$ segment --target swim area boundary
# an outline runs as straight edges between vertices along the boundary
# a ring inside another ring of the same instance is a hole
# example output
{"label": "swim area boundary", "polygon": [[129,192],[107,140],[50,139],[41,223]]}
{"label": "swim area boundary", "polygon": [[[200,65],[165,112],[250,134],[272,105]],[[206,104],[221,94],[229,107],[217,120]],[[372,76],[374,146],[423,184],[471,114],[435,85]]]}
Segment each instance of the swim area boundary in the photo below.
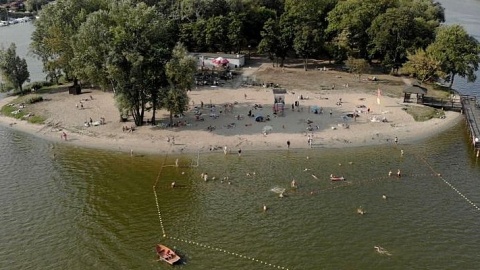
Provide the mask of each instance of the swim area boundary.
{"label": "swim area boundary", "polygon": [[[178,167],[178,158],[175,162],[175,164],[165,164],[168,157],[166,154],[164,160],[161,165],[156,179],[153,186],[153,190],[159,221],[162,237],[168,239],[196,246],[232,256],[250,261],[277,269],[290,270],[291,268],[272,263],[253,257],[239,253],[234,252],[226,249],[194,241],[171,236],[168,235],[163,222],[161,209],[158,200],[157,188],[163,169],[167,167]],[[432,174],[415,174],[405,175],[405,177],[418,177],[433,176],[439,179],[450,188],[476,210],[480,212],[480,207],[479,207],[446,179],[425,159],[427,158],[415,154],[414,157],[418,160],[425,164]],[[354,183],[348,182],[344,184],[309,192],[310,193],[301,193],[304,195],[314,195],[326,191],[358,184],[368,183],[369,182],[384,181],[393,178],[389,176],[387,177],[378,177],[365,180]],[[196,163],[192,160],[192,164],[186,167],[199,167],[200,152],[197,153]]]}

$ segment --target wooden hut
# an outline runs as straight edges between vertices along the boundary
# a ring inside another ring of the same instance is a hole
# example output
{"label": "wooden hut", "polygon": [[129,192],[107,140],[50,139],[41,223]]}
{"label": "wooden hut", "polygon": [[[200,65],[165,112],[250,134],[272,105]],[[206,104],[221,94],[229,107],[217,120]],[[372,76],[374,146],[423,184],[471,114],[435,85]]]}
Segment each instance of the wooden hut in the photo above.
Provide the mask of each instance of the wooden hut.
{"label": "wooden hut", "polygon": [[[404,95],[404,102],[408,103],[409,102],[413,102],[417,103],[422,104],[425,96],[427,93],[427,88],[421,86],[417,84],[411,84],[413,85],[408,85],[404,87],[403,91]],[[412,95],[416,95],[416,100],[412,99]]]}

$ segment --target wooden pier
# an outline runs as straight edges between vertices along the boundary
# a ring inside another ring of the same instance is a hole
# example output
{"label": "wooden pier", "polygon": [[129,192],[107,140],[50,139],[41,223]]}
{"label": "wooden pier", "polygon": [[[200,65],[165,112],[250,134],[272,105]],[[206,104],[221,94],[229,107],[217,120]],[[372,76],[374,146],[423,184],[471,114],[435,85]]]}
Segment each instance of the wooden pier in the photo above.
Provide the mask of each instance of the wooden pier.
{"label": "wooden pier", "polygon": [[442,99],[430,97],[424,97],[421,103],[426,106],[443,109],[444,110],[454,111],[461,112],[463,109],[462,101],[462,97],[458,95],[456,99]]}
{"label": "wooden pier", "polygon": [[480,101],[474,96],[461,96],[461,100],[462,108],[464,114],[468,125],[472,141],[477,157],[480,157]]}

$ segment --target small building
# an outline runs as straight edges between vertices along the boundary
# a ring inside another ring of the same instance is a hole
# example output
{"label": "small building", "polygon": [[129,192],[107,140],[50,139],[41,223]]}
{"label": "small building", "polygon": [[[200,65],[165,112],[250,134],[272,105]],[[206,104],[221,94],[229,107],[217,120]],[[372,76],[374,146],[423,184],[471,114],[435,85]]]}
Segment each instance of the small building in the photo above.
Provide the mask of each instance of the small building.
{"label": "small building", "polygon": [[[406,103],[413,102],[417,103],[422,104],[425,96],[427,93],[427,88],[421,86],[417,84],[411,84],[413,85],[408,85],[404,87],[403,91],[404,95],[404,102]],[[416,95],[416,99],[414,101],[411,97],[412,95]]]}
{"label": "small building", "polygon": [[212,62],[215,58],[221,57],[229,61],[225,66],[227,66],[231,69],[243,67],[245,64],[245,55],[241,54],[231,54],[211,53],[191,53],[191,55],[197,58],[197,64],[199,67],[203,67],[212,68],[218,66]]}

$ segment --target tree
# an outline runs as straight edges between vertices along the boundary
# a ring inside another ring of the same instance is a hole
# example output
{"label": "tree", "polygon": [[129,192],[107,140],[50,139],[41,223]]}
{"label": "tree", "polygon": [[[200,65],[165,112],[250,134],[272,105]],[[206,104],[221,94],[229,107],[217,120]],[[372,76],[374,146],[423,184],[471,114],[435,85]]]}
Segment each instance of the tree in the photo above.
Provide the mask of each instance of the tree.
{"label": "tree", "polygon": [[367,31],[370,27],[377,16],[384,13],[389,8],[394,7],[396,1],[388,0],[348,0],[344,1],[340,1],[327,15],[328,25],[326,32],[335,43],[340,42],[342,43],[336,45],[340,48],[345,48],[349,56],[368,59],[368,46],[370,39]]}
{"label": "tree", "polygon": [[190,90],[194,82],[194,77],[196,70],[198,64],[194,56],[189,56],[185,47],[181,44],[177,44],[173,50],[172,57],[170,61],[166,65],[166,75],[170,84],[170,88],[164,102],[164,106],[170,113],[170,124],[173,125],[173,114],[183,114],[188,108],[188,98],[187,91]]}
{"label": "tree", "polygon": [[230,46],[234,51],[235,53],[239,53],[242,46],[242,45],[246,43],[244,34],[243,23],[240,17],[234,14],[230,14],[231,22],[229,23],[228,30],[228,35],[227,33],[229,44],[230,42]]}
{"label": "tree", "polygon": [[[370,29],[372,27],[376,28],[375,31],[388,31],[395,23],[402,24],[399,20],[400,16],[394,17],[391,13],[403,13],[409,14],[411,22],[414,27],[408,30],[413,38],[410,42],[417,48],[424,48],[433,41],[435,28],[444,20],[444,11],[441,5],[431,0],[347,0],[340,1],[328,15],[328,22],[327,34],[332,41],[347,41],[342,44],[347,50],[349,56],[368,59],[372,56],[369,53],[371,46],[369,49],[371,39],[375,38]],[[390,14],[385,15],[389,9]],[[377,25],[374,25],[374,21],[377,21]],[[380,54],[381,58],[385,55]],[[383,23],[389,23],[384,26]],[[393,57],[389,54],[387,57]],[[342,38],[338,39],[341,34]]]}
{"label": "tree", "polygon": [[22,96],[23,93],[23,83],[28,80],[29,76],[30,76],[27,65],[26,60],[17,56],[16,51],[16,46],[13,42],[7,49],[0,49],[0,70],[6,80],[10,83],[19,91]]}
{"label": "tree", "polygon": [[136,4],[130,0],[112,2],[107,10],[100,10],[89,15],[87,20],[80,28],[77,34],[74,38],[75,42],[73,63],[75,68],[75,74],[84,79],[103,85],[109,85],[115,91],[115,95],[121,95],[120,107],[129,111],[133,117],[136,125],[142,126],[147,103],[151,102],[154,112],[162,94],[160,90],[167,84],[164,68],[173,47],[171,26],[169,22],[161,18],[156,12],[154,7],[150,7],[143,3]]}
{"label": "tree", "polygon": [[198,52],[207,50],[208,48],[206,41],[206,34],[205,30],[207,21],[201,19],[194,22],[184,23],[180,25],[179,34],[179,42],[181,42],[191,51]]}
{"label": "tree", "polygon": [[444,77],[444,73],[441,70],[441,62],[433,57],[432,54],[423,49],[419,49],[412,53],[407,54],[408,61],[403,65],[401,69],[401,73],[410,75],[415,77],[422,82],[427,81],[440,77]]}
{"label": "tree", "polygon": [[380,15],[372,22],[372,26],[369,28],[368,33],[371,38],[370,47],[370,57],[372,58],[377,57],[382,59],[382,65],[387,68],[391,68],[391,73],[393,73],[406,61],[407,51],[411,49],[416,49],[413,45],[415,38],[415,32],[411,30],[415,28],[415,23],[413,15],[405,9],[396,8],[392,8],[387,10],[384,14]]}
{"label": "tree", "polygon": [[360,81],[361,75],[369,72],[370,68],[370,66],[367,60],[363,59],[356,59],[352,57],[349,57],[346,63],[346,66],[349,68],[350,72],[354,73],[358,76],[358,80]]}
{"label": "tree", "polygon": [[227,51],[229,46],[227,35],[228,35],[228,31],[229,21],[227,17],[220,15],[221,16],[211,17],[207,20],[206,27],[203,31],[205,31],[206,44],[210,45],[210,50],[217,51]]}
{"label": "tree", "polygon": [[295,37],[293,42],[293,46],[298,56],[302,57],[304,66],[304,70],[306,71],[308,66],[308,60],[311,56],[315,55],[323,44],[322,41],[323,41],[322,37],[321,30],[312,27],[308,25],[301,26],[303,27],[298,27],[295,33]]}
{"label": "tree", "polygon": [[278,22],[273,19],[269,19],[264,25],[263,29],[261,32],[262,39],[258,46],[258,50],[260,53],[264,53],[268,55],[268,57],[272,62],[274,68],[275,66],[275,57],[278,51],[280,44],[279,38],[280,34],[278,28]]}
{"label": "tree", "polygon": [[71,66],[71,61],[73,57],[72,38],[77,32],[80,26],[86,19],[89,14],[104,7],[107,0],[57,0],[54,4],[44,5],[40,19],[35,21],[35,29],[32,35],[32,41],[31,46],[33,53],[37,55],[43,62],[44,70],[50,79],[56,81],[60,74],[64,74],[68,79],[72,79],[73,68]]}
{"label": "tree", "polygon": [[304,69],[307,70],[308,59],[318,53],[324,42],[324,31],[326,28],[326,18],[328,13],[335,5],[337,1],[333,0],[326,1],[324,0],[306,0],[302,1],[290,0],[285,0],[285,13],[282,14],[286,21],[291,22],[288,26],[293,26],[293,46],[298,56],[302,57],[304,62]]}
{"label": "tree", "polygon": [[468,34],[462,26],[458,25],[451,25],[449,26],[443,26],[438,29],[435,40],[427,49],[431,53],[432,57],[441,63],[441,70],[447,74],[444,79],[450,82],[449,87],[452,87],[456,75],[466,78],[470,82],[476,81],[476,76],[475,72],[478,70],[480,61],[480,46],[478,41],[472,36]]}

